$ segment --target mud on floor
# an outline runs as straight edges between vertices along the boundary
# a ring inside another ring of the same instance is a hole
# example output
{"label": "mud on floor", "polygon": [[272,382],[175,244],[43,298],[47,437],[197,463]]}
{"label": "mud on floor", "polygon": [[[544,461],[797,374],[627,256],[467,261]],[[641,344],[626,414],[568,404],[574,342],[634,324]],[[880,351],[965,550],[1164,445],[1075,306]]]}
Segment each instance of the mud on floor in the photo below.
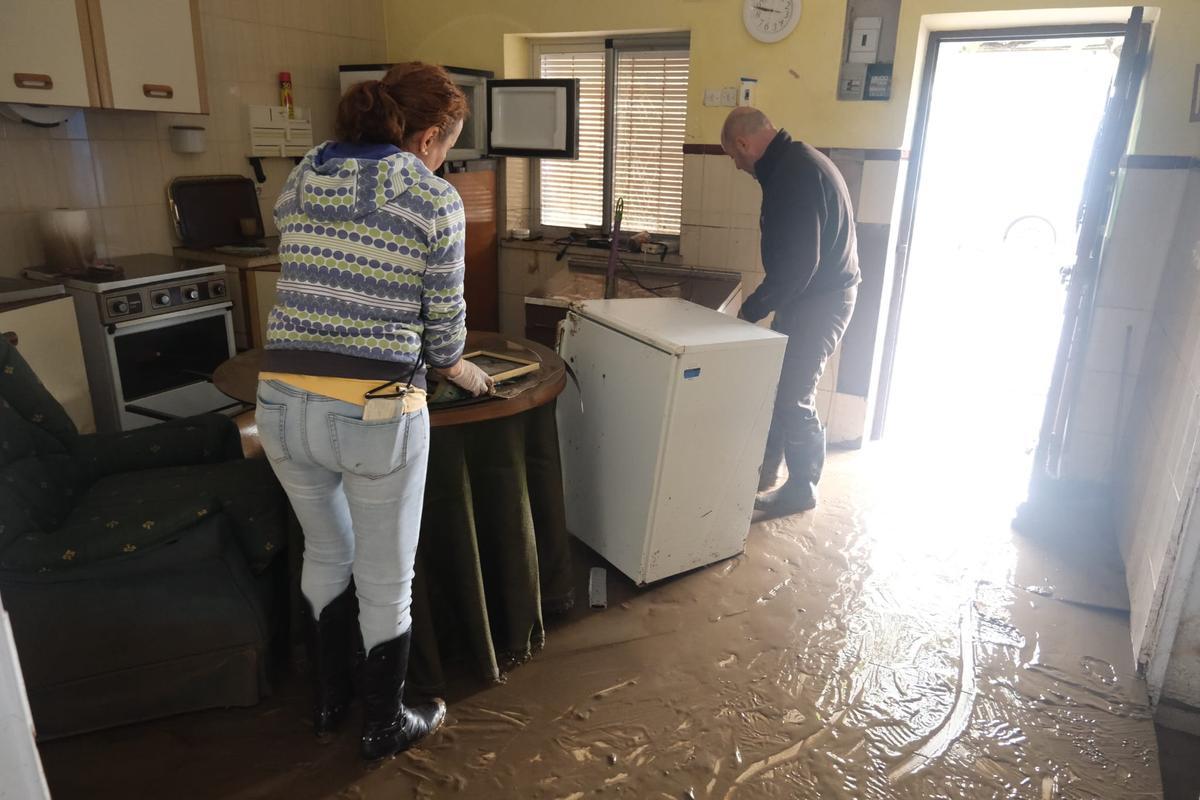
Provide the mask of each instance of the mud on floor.
{"label": "mud on floor", "polygon": [[1162,796],[1154,729],[1131,659],[1122,587],[1094,585],[1120,577],[1110,546],[1088,531],[1068,532],[1055,543],[1027,541],[1007,530],[1012,509],[947,476],[932,499],[928,483],[910,484],[863,454],[831,458],[823,505],[815,514],[754,527],[745,555],[640,591],[609,570],[610,607],[604,611],[578,610],[551,628],[546,649],[498,686],[455,693],[448,724],[433,742],[372,768],[358,761],[353,725],[329,743],[317,743],[309,732],[304,677],[292,676],[277,696],[256,708],[195,714],[47,744],[42,751],[55,797],[392,798],[747,798],[1126,798]]}

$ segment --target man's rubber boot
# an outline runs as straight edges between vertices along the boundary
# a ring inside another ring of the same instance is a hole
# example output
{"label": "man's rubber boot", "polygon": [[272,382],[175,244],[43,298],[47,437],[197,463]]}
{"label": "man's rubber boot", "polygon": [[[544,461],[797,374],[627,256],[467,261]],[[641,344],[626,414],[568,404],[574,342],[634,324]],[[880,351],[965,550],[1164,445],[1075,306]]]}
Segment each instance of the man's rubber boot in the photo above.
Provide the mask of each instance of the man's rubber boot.
{"label": "man's rubber boot", "polygon": [[826,451],[825,430],[815,416],[810,420],[806,420],[803,429],[797,432],[785,445],[785,451],[789,476],[787,481],[777,489],[760,493],[755,499],[756,520],[774,519],[806,512],[815,508],[818,500],[817,487],[823,468]]}

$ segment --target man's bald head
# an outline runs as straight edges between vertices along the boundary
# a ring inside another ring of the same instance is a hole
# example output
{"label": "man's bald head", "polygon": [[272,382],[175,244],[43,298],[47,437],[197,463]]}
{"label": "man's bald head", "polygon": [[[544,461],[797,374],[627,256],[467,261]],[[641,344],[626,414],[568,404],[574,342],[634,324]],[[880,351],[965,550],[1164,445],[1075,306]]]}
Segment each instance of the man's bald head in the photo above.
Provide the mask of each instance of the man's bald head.
{"label": "man's bald head", "polygon": [[721,144],[724,151],[734,160],[736,167],[754,176],[754,166],[777,134],[776,128],[762,111],[754,107],[744,106],[733,109],[728,115],[724,123],[721,136]]}

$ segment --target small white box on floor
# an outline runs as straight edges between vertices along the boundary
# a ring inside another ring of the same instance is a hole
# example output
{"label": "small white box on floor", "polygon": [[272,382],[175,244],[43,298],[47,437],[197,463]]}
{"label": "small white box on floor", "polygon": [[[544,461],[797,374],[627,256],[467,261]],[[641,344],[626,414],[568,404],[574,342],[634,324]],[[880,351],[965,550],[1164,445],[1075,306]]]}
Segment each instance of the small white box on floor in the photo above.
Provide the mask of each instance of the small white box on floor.
{"label": "small white box on floor", "polygon": [[566,318],[560,351],[579,379],[579,388],[569,383],[557,405],[568,529],[638,584],[646,584],[738,554],[744,550],[787,337],[677,298],[585,301],[574,306]]}

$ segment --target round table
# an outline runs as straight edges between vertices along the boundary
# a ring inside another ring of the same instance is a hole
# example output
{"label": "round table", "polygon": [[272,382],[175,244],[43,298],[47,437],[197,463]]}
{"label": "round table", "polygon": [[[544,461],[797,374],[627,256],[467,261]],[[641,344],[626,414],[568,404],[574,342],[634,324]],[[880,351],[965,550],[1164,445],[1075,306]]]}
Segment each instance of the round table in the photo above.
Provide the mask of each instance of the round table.
{"label": "round table", "polygon": [[[574,603],[573,580],[566,526],[554,402],[566,386],[566,365],[554,351],[538,343],[487,332],[469,332],[466,351],[483,350],[541,362],[533,385],[511,399],[492,398],[463,404],[431,405],[429,460],[412,603],[414,652],[411,674],[415,686],[435,691],[445,687],[446,661],[455,661],[485,680],[499,681],[505,669],[530,657],[545,642],[544,612],[566,611]],[[217,388],[234,399],[254,405],[263,352],[251,349],[218,366],[212,379]],[[297,587],[301,538],[296,536],[292,545],[293,587]],[[305,607],[297,594],[293,605]]]}
{"label": "round table", "polygon": [[[473,331],[468,333],[466,351],[483,350],[541,362],[537,384],[511,399],[493,398],[479,402],[430,406],[430,424],[433,428],[501,419],[519,414],[546,404],[555,399],[565,388],[567,376],[564,362],[558,354],[542,344],[528,340],[510,338],[497,333]],[[263,352],[260,348],[241,353],[218,366],[213,375],[213,384],[221,391],[232,398],[251,405],[256,404],[256,393]]]}

